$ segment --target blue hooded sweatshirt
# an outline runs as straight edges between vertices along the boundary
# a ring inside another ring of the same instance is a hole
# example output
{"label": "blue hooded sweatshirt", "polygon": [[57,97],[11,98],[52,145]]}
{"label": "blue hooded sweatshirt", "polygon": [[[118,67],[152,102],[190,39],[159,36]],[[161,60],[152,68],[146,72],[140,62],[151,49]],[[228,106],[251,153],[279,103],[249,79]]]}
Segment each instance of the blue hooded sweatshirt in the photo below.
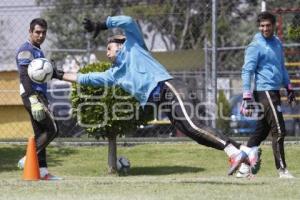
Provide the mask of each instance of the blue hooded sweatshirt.
{"label": "blue hooded sweatshirt", "polygon": [[275,35],[270,38],[265,38],[261,33],[257,33],[254,37],[252,41],[248,46],[245,52],[245,56],[244,63],[242,70],[243,90],[245,92],[251,91],[251,80],[254,75],[254,91],[260,91],[279,90],[282,86],[287,87],[288,84],[290,84],[289,76],[284,64],[284,54],[282,45],[280,41]]}
{"label": "blue hooded sweatshirt", "polygon": [[84,74],[78,74],[77,81],[80,84],[96,86],[110,86],[117,85],[119,86],[132,95],[139,101],[142,106],[146,104],[150,94],[159,82],[171,79],[173,78],[160,63],[152,57],[150,53],[146,48],[141,31],[135,21],[131,17],[125,16],[116,16],[112,17],[108,17],[106,21],[107,28],[113,28],[117,27],[123,29],[126,36],[126,40],[121,50],[117,54],[116,59],[111,68],[104,72],[100,72]]}

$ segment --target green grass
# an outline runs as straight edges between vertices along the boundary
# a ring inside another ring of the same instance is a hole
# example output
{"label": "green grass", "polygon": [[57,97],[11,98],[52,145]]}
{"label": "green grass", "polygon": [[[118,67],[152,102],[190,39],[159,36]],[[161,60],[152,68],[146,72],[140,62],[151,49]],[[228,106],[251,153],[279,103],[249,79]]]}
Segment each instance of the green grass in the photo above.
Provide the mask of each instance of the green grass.
{"label": "green grass", "polygon": [[[132,167],[129,175],[120,177],[107,174],[107,146],[77,147],[49,147],[48,152],[49,168],[51,172],[63,177],[64,181],[22,181],[22,172],[16,169],[17,160],[25,153],[26,146],[0,145],[0,199],[28,199],[32,200],[51,199],[73,200],[78,199],[119,199],[141,199],[145,200],[152,199],[244,199],[300,199],[300,179],[286,180],[279,179],[274,166],[274,162],[270,145],[263,146],[263,152],[262,157],[263,161],[261,171],[253,180],[235,178],[226,176],[228,165],[227,157],[223,152],[204,147],[190,142],[185,143],[165,144],[151,144],[128,147],[118,147],[118,155],[124,155],[130,159]],[[297,177],[300,177],[300,145],[286,145],[286,156],[290,171]]]}

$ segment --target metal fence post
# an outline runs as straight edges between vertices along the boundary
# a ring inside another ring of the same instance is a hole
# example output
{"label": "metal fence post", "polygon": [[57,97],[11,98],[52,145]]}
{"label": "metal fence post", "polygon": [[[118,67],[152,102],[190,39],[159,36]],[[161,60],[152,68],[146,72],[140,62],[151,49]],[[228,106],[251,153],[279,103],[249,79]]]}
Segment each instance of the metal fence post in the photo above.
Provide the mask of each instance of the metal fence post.
{"label": "metal fence post", "polygon": [[212,93],[212,97],[211,101],[214,105],[213,108],[211,108],[212,113],[211,113],[213,117],[212,122],[212,127],[215,128],[216,128],[216,120],[217,114],[216,116],[217,106],[217,72],[216,74],[217,68],[217,46],[216,42],[217,36],[217,29],[216,25],[217,21],[216,17],[217,0],[212,0],[212,70],[211,75],[212,75],[211,79],[212,83],[211,85]]}
{"label": "metal fence post", "polygon": [[[209,50],[208,41],[207,37],[205,37],[204,46],[204,59],[205,59],[204,63],[205,71],[205,100],[206,102],[210,102],[211,98],[211,72],[209,62]],[[207,117],[209,112],[210,114],[210,108],[208,107],[205,108],[206,115]],[[210,121],[208,120],[205,121],[206,125],[210,125]]]}

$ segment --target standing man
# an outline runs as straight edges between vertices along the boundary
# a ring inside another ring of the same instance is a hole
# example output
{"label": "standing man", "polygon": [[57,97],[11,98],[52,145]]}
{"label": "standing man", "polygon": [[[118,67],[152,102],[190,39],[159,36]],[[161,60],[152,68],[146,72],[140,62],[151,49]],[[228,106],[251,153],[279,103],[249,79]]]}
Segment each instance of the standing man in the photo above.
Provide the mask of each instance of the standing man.
{"label": "standing man", "polygon": [[[47,29],[47,23],[44,19],[36,18],[31,21],[29,31],[29,40],[24,43],[17,51],[16,57],[16,61],[19,73],[20,81],[20,93],[24,105],[29,114],[31,120],[32,126],[34,133],[37,146],[37,152],[40,170],[40,175],[42,180],[58,180],[62,178],[54,176],[49,173],[47,168],[46,153],[46,148],[49,143],[56,137],[58,132],[56,123],[53,118],[53,117],[48,108],[48,101],[46,97],[47,89],[47,83],[38,84],[32,81],[29,77],[27,71],[28,66],[31,61],[36,58],[44,58],[44,54],[40,47],[44,41],[46,37]],[[26,157],[24,156],[18,163],[18,167],[22,169],[24,165]]]}
{"label": "standing man", "polygon": [[[262,111],[259,115],[259,118],[255,132],[249,139],[247,146],[251,147],[260,145],[262,141],[266,139],[269,133],[272,135],[272,145],[276,168],[278,171],[280,178],[293,178],[292,174],[287,169],[284,150],[284,138],[286,134],[285,126],[283,116],[281,109],[280,89],[283,85],[286,88],[288,96],[288,102],[290,103],[296,99],[289,78],[288,73],[284,64],[284,53],[282,45],[279,39],[274,34],[276,20],[274,15],[268,12],[263,12],[258,15],[257,21],[258,27],[260,32],[255,35],[252,41],[247,48],[245,52],[245,58],[242,70],[243,92],[243,101],[241,111],[245,116],[251,116],[253,106],[250,104],[254,101],[260,105]],[[242,164],[236,177],[247,177],[249,174],[249,166]],[[254,75],[254,92],[251,91],[251,80]]]}
{"label": "standing man", "polygon": [[98,35],[99,31],[114,28],[121,28],[125,33],[125,35],[116,35],[108,39],[107,46],[107,56],[112,63],[112,67],[104,72],[98,72],[86,74],[66,73],[54,70],[54,78],[61,79],[85,85],[102,86],[109,86],[118,85],[133,96],[140,102],[141,106],[148,104],[156,104],[158,108],[163,110],[170,120],[173,125],[182,132],[200,144],[220,150],[224,150],[230,159],[230,167],[227,175],[232,175],[243,161],[248,163],[254,171],[259,167],[260,159],[259,149],[257,147],[249,148],[243,145],[238,144],[213,128],[208,127],[198,119],[196,112],[197,105],[193,104],[185,84],[179,80],[173,78],[161,64],[153,58],[147,49],[141,32],[137,24],[131,17],[125,16],[108,17],[105,22],[93,22],[87,19],[84,22],[85,29],[89,32],[93,32],[95,37]]}

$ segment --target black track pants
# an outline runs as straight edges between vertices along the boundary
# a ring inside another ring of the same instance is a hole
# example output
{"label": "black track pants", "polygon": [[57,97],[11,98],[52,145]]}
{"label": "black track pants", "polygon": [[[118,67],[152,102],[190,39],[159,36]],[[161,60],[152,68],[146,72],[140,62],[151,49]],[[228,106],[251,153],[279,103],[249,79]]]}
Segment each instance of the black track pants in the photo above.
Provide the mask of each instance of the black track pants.
{"label": "black track pants", "polygon": [[239,149],[240,145],[215,129],[206,125],[199,120],[199,116],[197,106],[191,99],[189,95],[188,90],[184,83],[179,80],[173,79],[165,82],[163,88],[161,92],[161,99],[158,104],[159,108],[158,109],[163,111],[168,117],[173,125],[180,131],[200,144],[220,150],[224,150],[227,144],[231,143]]}
{"label": "black track pants", "polygon": [[45,96],[41,93],[37,93],[39,101],[44,104],[45,114],[46,112],[46,118],[43,120],[39,122],[33,119],[33,117],[31,113],[31,106],[28,98],[22,98],[24,105],[30,116],[31,121],[35,137],[37,149],[39,164],[40,167],[47,167],[46,154],[46,148],[49,143],[57,136],[58,132],[56,123],[51,113],[48,108],[48,102]]}
{"label": "black track pants", "polygon": [[281,104],[280,95],[279,91],[255,91],[254,94],[255,101],[259,103],[261,112],[259,114],[259,118],[256,129],[254,134],[250,137],[247,145],[250,147],[255,146],[259,146],[263,140],[265,140],[270,133],[272,137],[272,144],[273,152],[275,163],[277,169],[286,167],[284,148],[284,138],[286,134],[284,121],[283,116],[281,109]]}

